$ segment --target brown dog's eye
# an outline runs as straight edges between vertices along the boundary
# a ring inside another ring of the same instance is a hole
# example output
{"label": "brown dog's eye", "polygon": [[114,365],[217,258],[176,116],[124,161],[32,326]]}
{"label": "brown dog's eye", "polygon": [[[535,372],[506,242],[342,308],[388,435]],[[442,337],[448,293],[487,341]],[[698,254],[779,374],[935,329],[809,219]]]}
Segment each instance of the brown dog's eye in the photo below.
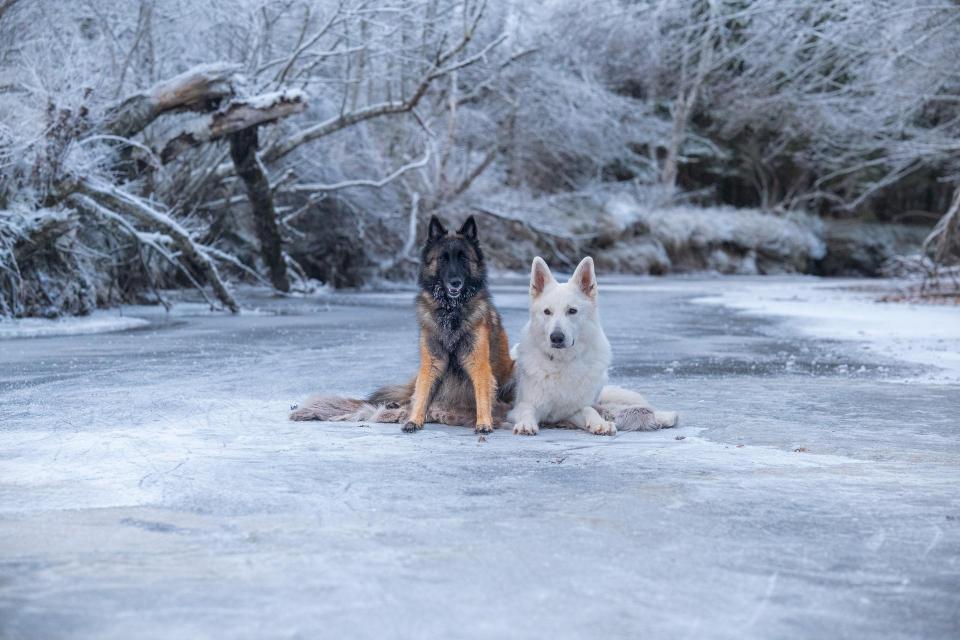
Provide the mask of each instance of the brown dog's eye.
{"label": "brown dog's eye", "polygon": [[566,312],[570,315],[574,315],[577,314],[578,310],[575,308],[571,308]]}
{"label": "brown dog's eye", "polygon": [[545,315],[552,315],[552,311],[549,309],[545,309],[544,312]]}

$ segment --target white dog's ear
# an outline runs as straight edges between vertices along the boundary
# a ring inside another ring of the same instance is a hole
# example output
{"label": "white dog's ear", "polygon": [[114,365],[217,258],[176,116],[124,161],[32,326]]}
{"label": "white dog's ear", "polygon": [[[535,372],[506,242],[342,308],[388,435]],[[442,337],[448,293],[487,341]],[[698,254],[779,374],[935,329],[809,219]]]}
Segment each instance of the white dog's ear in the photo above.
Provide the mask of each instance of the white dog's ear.
{"label": "white dog's ear", "polygon": [[587,256],[581,261],[570,280],[573,283],[589,298],[594,301],[597,299],[597,283],[593,261],[592,257]]}
{"label": "white dog's ear", "polygon": [[542,294],[547,287],[556,282],[548,266],[542,258],[538,256],[533,259],[531,272],[530,289],[531,297],[536,298]]}

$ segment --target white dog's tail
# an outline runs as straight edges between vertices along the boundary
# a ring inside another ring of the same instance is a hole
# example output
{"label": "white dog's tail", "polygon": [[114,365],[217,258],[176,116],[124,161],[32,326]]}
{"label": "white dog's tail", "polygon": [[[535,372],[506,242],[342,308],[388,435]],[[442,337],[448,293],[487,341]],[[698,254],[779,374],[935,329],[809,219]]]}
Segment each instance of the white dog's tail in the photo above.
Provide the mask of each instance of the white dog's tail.
{"label": "white dog's tail", "polygon": [[606,420],[613,420],[618,431],[648,431],[674,427],[678,424],[678,413],[671,411],[655,411],[643,395],[634,391],[615,386],[605,386],[601,391],[597,404],[595,408]]}

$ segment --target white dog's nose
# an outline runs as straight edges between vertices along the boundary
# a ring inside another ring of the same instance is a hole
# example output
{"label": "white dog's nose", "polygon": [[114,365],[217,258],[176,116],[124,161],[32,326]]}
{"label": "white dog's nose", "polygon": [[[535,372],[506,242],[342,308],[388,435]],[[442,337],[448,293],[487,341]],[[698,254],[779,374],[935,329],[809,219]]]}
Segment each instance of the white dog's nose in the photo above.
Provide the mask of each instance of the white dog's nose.
{"label": "white dog's nose", "polygon": [[561,331],[557,330],[550,334],[551,346],[556,347],[562,347],[565,342],[565,336]]}

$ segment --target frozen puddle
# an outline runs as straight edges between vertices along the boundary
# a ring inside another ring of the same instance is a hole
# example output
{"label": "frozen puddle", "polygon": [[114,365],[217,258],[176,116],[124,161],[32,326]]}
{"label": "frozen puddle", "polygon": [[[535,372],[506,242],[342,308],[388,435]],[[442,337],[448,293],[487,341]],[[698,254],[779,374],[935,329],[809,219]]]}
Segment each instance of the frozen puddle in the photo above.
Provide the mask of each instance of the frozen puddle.
{"label": "frozen puddle", "polygon": [[936,369],[921,376],[918,380],[929,383],[954,384],[960,381],[960,308],[928,305],[876,302],[877,293],[854,291],[844,288],[844,283],[832,283],[819,280],[793,281],[787,289],[775,282],[735,281],[724,282],[724,290],[714,295],[698,298],[694,302],[727,306],[754,315],[785,318],[790,327],[814,338],[861,342],[879,355]]}
{"label": "frozen puddle", "polygon": [[58,336],[96,334],[130,330],[146,326],[150,321],[136,317],[118,316],[109,312],[95,312],[89,316],[65,318],[51,320],[31,318],[0,321],[0,339],[24,338]]}

